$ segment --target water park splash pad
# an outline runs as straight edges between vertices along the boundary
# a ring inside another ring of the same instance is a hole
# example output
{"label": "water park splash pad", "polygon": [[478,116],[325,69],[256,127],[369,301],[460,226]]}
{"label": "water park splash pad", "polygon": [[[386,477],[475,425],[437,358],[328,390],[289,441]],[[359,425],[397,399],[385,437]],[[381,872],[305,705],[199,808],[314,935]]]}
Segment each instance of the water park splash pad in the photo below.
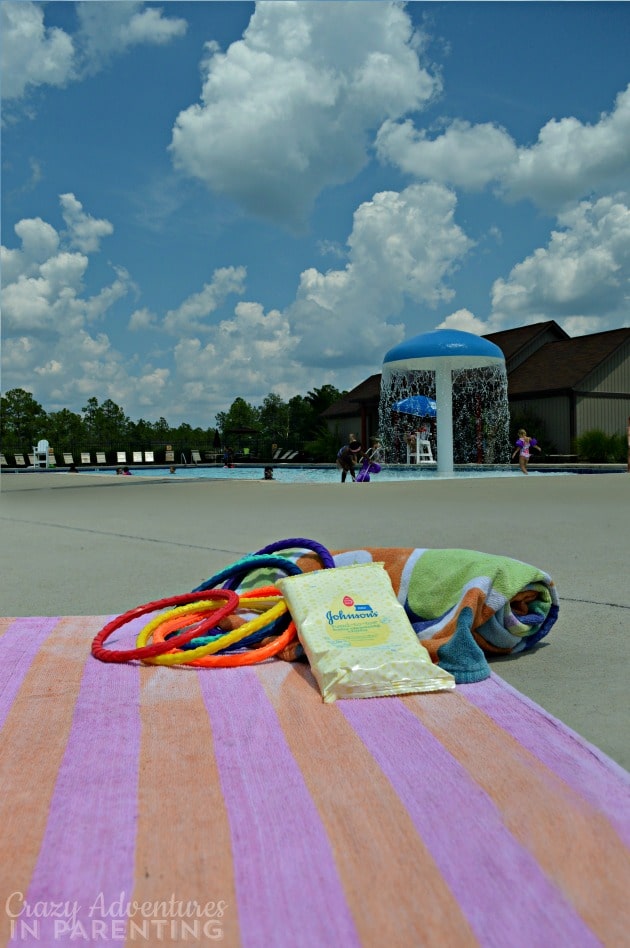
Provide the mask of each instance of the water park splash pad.
{"label": "water park splash pad", "polygon": [[415,411],[407,413],[394,405],[424,395],[426,400],[434,400],[436,407],[437,475],[453,475],[454,463],[489,463],[500,464],[509,462],[509,416],[507,394],[507,378],[504,356],[500,348],[480,336],[456,330],[435,330],[412,338],[389,350],[383,360],[379,409],[379,428],[385,461],[396,463],[404,460],[405,440],[422,415]]}

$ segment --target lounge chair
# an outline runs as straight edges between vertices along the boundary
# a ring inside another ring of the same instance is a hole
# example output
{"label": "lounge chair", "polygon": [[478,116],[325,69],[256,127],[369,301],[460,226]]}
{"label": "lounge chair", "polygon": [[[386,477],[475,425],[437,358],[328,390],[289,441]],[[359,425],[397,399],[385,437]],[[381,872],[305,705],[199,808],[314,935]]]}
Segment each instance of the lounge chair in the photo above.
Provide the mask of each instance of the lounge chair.
{"label": "lounge chair", "polygon": [[28,457],[29,465],[33,467],[36,465],[35,454],[31,452],[32,453],[28,453]]}
{"label": "lounge chair", "polygon": [[132,455],[132,459],[133,463],[142,463],[142,452],[140,451],[133,451]]}
{"label": "lounge chair", "polygon": [[20,453],[16,454],[14,454],[15,465],[17,466],[24,467],[26,466],[24,455]]}
{"label": "lounge chair", "polygon": [[4,455],[5,454],[0,453],[0,467],[8,466],[6,459]]}
{"label": "lounge chair", "polygon": [[127,455],[125,451],[117,451],[117,463],[125,465],[127,462]]}
{"label": "lounge chair", "polygon": [[282,453],[283,448],[277,448],[273,455],[272,459],[275,460],[279,460]]}
{"label": "lounge chair", "polygon": [[201,458],[200,452],[197,450],[193,449],[191,452],[191,458],[192,462],[196,464],[201,463],[202,459]]}
{"label": "lounge chair", "polygon": [[[81,452],[81,464],[91,464],[91,457],[90,452]],[[68,455],[64,454],[64,463],[73,464],[72,455]],[[67,457],[70,460],[66,460]]]}
{"label": "lounge chair", "polygon": [[175,459],[175,452],[172,450],[167,450],[165,453],[165,462],[168,463],[174,463]]}
{"label": "lounge chair", "polygon": [[286,461],[291,461],[299,454],[299,450],[293,450],[288,453],[288,455],[283,459]]}
{"label": "lounge chair", "polygon": [[154,452],[152,451],[145,451],[144,453],[144,457],[145,463],[154,463]]}
{"label": "lounge chair", "polygon": [[[63,452],[63,460],[65,465],[71,465],[75,464],[72,453],[68,452]],[[88,457],[88,464],[89,462],[89,455]]]}
{"label": "lounge chair", "polygon": [[97,465],[104,465],[107,463],[106,460],[106,456],[105,452],[96,452],[96,461]]}

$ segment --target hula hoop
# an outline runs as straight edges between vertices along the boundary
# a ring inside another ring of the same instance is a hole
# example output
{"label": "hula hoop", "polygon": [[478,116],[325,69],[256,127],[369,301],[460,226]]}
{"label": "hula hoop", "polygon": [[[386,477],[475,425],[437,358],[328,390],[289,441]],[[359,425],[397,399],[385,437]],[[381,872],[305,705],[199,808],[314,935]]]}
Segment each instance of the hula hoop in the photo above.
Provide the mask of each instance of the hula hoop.
{"label": "hula hoop", "polygon": [[[137,633],[136,643],[139,647],[145,644],[157,628],[168,626],[160,640],[165,640],[171,633],[171,645],[175,648],[189,644],[196,638],[200,638],[204,632],[217,627],[216,614],[211,614],[213,608],[212,602],[199,601],[185,604],[155,617]],[[248,595],[242,594],[237,600],[247,599],[250,610],[264,612],[282,600],[282,595],[277,587],[269,586],[256,590],[251,590]],[[181,638],[174,642],[172,632],[194,629],[194,635],[186,641]],[[218,639],[229,633],[221,629],[212,639]],[[242,628],[244,621],[238,628]],[[209,643],[198,643],[204,645]]]}
{"label": "hula hoop", "polygon": [[237,585],[248,573],[258,568],[277,567],[289,575],[295,575],[303,572],[293,561],[283,557],[256,554],[247,556],[237,561],[213,576],[197,587],[192,591],[195,593],[216,587],[227,580],[235,580]]}
{"label": "hula hoop", "polygon": [[[267,555],[272,554],[281,550],[292,549],[306,549],[317,554],[322,564],[322,568],[334,568],[335,564],[332,555],[328,549],[318,542],[305,538],[290,538],[277,541],[267,545],[251,556]],[[233,577],[223,584],[223,588],[237,589],[240,577]]]}
{"label": "hula hoop", "polygon": [[142,659],[161,655],[180,644],[184,644],[195,636],[195,630],[183,632],[175,642],[158,643],[128,650],[111,650],[104,648],[103,644],[111,634],[134,619],[155,611],[168,607],[194,603],[197,607],[200,601],[216,599],[226,599],[225,605],[217,608],[212,621],[216,623],[230,614],[238,607],[239,599],[233,591],[219,589],[188,593],[144,604],[126,612],[105,625],[94,638],[91,649],[93,656],[103,662],[121,663],[136,659]]}
{"label": "hula hoop", "polygon": [[[297,631],[294,623],[290,622],[289,627],[272,641],[259,648],[236,654],[220,654],[210,655],[184,663],[201,667],[233,667],[256,664],[276,655],[296,637]],[[277,587],[269,586],[254,590],[250,590],[242,594],[240,600],[254,609],[262,603],[273,603],[282,595]],[[153,636],[154,641],[158,642],[167,641],[173,643],[172,633],[180,628],[184,617],[180,616],[164,620],[155,630]],[[193,617],[189,615],[188,622]]]}
{"label": "hula hoop", "polygon": [[[191,661],[187,660],[181,664],[185,664],[197,667],[236,667],[257,664],[276,655],[294,640],[297,634],[297,629],[294,621],[292,620],[286,630],[272,641],[256,649],[251,649],[246,652],[227,654],[209,654],[205,656]],[[154,640],[160,642],[167,633],[162,625],[154,632]],[[186,651],[184,654],[188,657],[191,653]]]}
{"label": "hula hoop", "polygon": [[190,663],[196,666],[203,667],[236,667],[257,664],[276,655],[294,640],[297,635],[297,629],[295,623],[292,619],[286,630],[272,641],[256,649],[251,649],[246,652],[227,654],[209,655]]}
{"label": "hula hoop", "polygon": [[[201,625],[209,616],[207,610],[192,613],[187,616],[187,621],[182,621],[174,618],[166,623],[168,630],[164,632],[163,638],[173,637],[174,632],[195,626],[195,633],[193,639],[185,643],[178,644],[178,647],[189,651],[202,645],[207,644],[211,637],[208,633],[207,624]],[[250,611],[263,612],[283,598],[281,591],[274,586],[253,589],[239,594],[241,602],[245,599],[250,603]],[[246,647],[268,635],[281,634],[273,631],[273,627],[281,624],[286,625],[280,617],[265,627],[249,636],[244,641],[226,647],[229,649]],[[234,629],[212,626],[217,630],[214,638],[221,636]],[[246,620],[241,618],[240,625],[233,628],[238,628],[244,624]],[[235,618],[236,612],[229,617]]]}
{"label": "hula hoop", "polygon": [[[288,609],[286,602],[282,600],[256,618],[245,623],[236,630],[219,637],[205,645],[189,651],[177,651],[177,642],[172,639],[159,643],[161,651],[153,656],[141,659],[146,663],[164,665],[190,664],[194,660],[216,653],[227,646],[243,639],[285,613]],[[174,616],[174,610],[154,620],[155,625],[152,629],[153,623],[149,623],[140,633],[137,640],[138,645],[144,644],[152,632],[156,632],[161,624]],[[207,621],[214,624],[214,618]]]}

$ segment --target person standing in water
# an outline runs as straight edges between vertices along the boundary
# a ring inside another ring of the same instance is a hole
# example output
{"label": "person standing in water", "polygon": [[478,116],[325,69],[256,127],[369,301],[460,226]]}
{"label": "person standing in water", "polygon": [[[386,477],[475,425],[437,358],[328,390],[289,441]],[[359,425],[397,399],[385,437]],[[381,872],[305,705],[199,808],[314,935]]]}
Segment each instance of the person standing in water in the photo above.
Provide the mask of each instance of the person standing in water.
{"label": "person standing in water", "polygon": [[522,428],[518,430],[518,438],[516,441],[516,450],[511,457],[513,461],[518,454],[520,468],[523,474],[528,474],[528,462],[530,457],[531,447],[540,452],[541,450],[535,438],[528,436],[526,430]]}
{"label": "person standing in water", "polygon": [[344,445],[338,453],[336,461],[337,465],[341,471],[341,482],[345,483],[348,474],[350,474],[352,481],[356,481],[355,468],[362,450],[361,444],[355,440],[350,440],[349,444]]}

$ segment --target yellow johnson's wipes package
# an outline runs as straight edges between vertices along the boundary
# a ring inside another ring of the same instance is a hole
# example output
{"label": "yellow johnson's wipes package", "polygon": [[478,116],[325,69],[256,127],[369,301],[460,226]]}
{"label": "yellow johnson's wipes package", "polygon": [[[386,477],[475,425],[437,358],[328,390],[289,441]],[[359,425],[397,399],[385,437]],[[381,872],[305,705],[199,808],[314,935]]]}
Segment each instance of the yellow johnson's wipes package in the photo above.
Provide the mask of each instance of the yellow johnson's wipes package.
{"label": "yellow johnson's wipes package", "polygon": [[381,563],[368,563],[322,570],[283,578],[277,581],[297,626],[298,634],[325,702],[332,702],[339,698],[370,697],[451,689],[455,687],[454,677],[432,662],[427,651],[418,639],[401,604],[397,600],[388,575]]}

